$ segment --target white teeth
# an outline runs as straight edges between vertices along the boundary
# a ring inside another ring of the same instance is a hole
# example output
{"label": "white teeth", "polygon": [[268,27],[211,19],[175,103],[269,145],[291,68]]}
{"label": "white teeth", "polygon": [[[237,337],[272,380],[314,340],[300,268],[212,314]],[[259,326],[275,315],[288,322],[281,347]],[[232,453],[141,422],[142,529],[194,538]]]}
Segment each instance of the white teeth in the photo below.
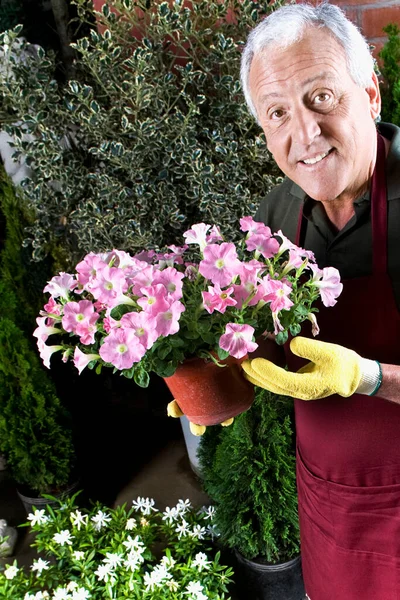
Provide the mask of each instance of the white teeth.
{"label": "white teeth", "polygon": [[320,161],[324,158],[329,154],[329,150],[328,152],[319,155],[313,158],[303,160],[302,162],[303,162],[306,164],[314,164]]}

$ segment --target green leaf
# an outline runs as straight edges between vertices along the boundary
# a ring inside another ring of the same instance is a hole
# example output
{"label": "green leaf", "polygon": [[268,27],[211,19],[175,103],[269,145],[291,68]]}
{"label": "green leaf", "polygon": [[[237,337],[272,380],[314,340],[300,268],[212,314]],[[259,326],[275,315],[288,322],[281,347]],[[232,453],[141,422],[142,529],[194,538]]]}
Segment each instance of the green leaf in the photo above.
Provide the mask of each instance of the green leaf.
{"label": "green leaf", "polygon": [[137,385],[143,388],[147,388],[149,384],[150,380],[149,373],[144,369],[143,368],[135,370],[134,375],[134,380]]}
{"label": "green leaf", "polygon": [[219,359],[221,360],[225,360],[229,356],[229,352],[225,350],[224,350],[218,346],[217,349],[217,354]]}
{"label": "green leaf", "polygon": [[286,330],[280,332],[276,335],[275,340],[278,345],[282,345],[285,344],[288,338],[288,333]]}

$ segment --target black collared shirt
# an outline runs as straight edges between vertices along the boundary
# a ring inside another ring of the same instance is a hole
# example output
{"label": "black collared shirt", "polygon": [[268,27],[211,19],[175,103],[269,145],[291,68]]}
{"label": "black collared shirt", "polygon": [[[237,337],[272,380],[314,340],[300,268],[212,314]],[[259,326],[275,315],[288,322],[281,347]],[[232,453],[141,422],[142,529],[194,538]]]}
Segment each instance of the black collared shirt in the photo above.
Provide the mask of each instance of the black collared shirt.
{"label": "black collared shirt", "polygon": [[[319,267],[333,266],[338,269],[343,279],[362,277],[372,273],[372,240],[370,198],[369,192],[354,202],[355,214],[342,230],[335,232],[331,227],[322,205],[318,202],[308,198],[302,189],[286,177],[282,184],[273,189],[261,203],[254,220],[265,222],[273,232],[280,230],[294,242],[295,240],[300,209],[304,204],[304,215],[307,220],[305,235],[302,246],[314,252]],[[391,142],[386,162],[386,170],[388,197],[388,269],[394,292],[397,305],[400,311],[400,129],[393,124],[380,123],[378,127],[381,134]],[[377,290],[377,302],[379,293]]]}

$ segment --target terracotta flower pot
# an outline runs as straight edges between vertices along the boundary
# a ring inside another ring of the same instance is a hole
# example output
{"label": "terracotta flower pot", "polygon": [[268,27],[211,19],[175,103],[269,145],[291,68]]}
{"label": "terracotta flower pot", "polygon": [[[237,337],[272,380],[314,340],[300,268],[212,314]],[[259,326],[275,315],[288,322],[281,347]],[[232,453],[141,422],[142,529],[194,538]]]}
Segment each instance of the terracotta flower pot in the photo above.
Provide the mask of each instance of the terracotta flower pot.
{"label": "terracotta flower pot", "polygon": [[166,384],[183,412],[191,422],[200,425],[214,425],[236,416],[246,410],[252,405],[254,398],[254,388],[243,376],[240,364],[244,359],[238,360],[229,356],[223,363],[226,367],[219,367],[213,362],[198,358],[189,359],[180,365],[173,376],[164,379]]}

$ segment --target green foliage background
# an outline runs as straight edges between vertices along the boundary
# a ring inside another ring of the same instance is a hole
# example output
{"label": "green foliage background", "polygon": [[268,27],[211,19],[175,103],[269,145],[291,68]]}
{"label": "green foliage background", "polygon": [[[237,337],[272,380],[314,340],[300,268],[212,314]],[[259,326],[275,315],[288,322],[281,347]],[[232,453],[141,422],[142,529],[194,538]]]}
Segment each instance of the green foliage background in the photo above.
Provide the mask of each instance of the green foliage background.
{"label": "green foliage background", "polygon": [[383,61],[382,75],[385,81],[381,87],[382,97],[382,120],[386,122],[392,122],[400,127],[400,28],[394,22],[383,29],[388,36],[388,40],[379,54]]}

